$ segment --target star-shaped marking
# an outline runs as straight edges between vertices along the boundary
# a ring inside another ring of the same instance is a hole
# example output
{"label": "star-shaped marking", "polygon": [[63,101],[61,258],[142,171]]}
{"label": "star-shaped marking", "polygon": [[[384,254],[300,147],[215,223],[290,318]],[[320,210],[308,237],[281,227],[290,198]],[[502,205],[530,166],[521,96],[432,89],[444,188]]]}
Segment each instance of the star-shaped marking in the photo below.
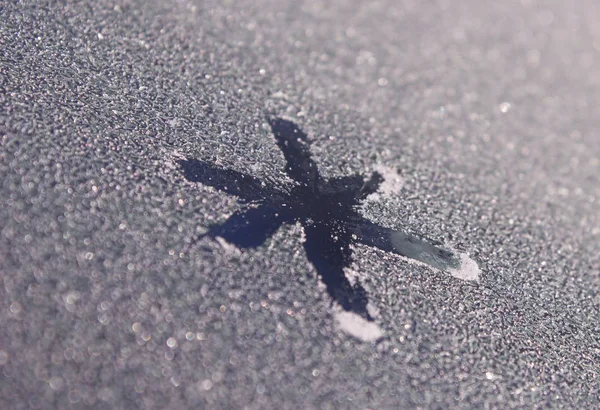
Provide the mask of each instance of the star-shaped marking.
{"label": "star-shaped marking", "polygon": [[286,173],[295,181],[293,185],[281,187],[267,184],[252,176],[195,159],[180,160],[186,180],[204,184],[237,197],[245,205],[221,224],[210,226],[206,237],[220,237],[239,248],[254,248],[263,244],[283,224],[301,224],[304,231],[305,240],[303,244],[308,261],[313,265],[326,286],[328,293],[343,309],[360,315],[367,320],[371,320],[367,307],[368,300],[365,290],[358,282],[351,284],[343,270],[351,264],[351,245],[360,243],[422,262],[441,270],[454,269],[460,267],[460,259],[453,253],[422,239],[372,223],[359,213],[359,205],[367,196],[377,191],[383,179],[379,173],[373,173],[368,179],[358,174],[325,180],[320,174],[316,164],[311,157],[307,136],[292,121],[276,118],[269,121],[278,146],[286,159]]}

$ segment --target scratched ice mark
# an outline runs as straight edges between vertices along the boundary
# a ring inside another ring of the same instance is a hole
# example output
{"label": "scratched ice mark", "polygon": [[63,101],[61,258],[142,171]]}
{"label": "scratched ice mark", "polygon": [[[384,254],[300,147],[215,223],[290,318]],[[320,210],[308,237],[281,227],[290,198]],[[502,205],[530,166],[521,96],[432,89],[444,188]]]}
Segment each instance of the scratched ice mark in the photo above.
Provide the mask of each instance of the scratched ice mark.
{"label": "scratched ice mark", "polygon": [[364,218],[358,211],[360,204],[368,196],[376,193],[383,183],[383,176],[376,171],[367,178],[358,174],[333,178],[327,180],[322,177],[316,164],[312,159],[306,135],[292,121],[276,118],[269,121],[275,139],[286,160],[286,173],[296,182],[284,188],[267,184],[252,176],[196,159],[188,159],[179,161],[187,180],[204,184],[238,197],[243,206],[223,223],[210,226],[206,236],[227,241],[241,249],[259,247],[283,224],[301,224],[305,238],[303,244],[308,261],[313,265],[326,286],[328,293],[346,312],[359,315],[364,320],[373,321],[367,310],[368,299],[365,291],[359,282],[350,283],[343,270],[351,264],[351,245],[360,243],[416,261],[447,272],[458,278],[466,280],[477,280],[479,272],[477,264],[465,255],[458,254],[427,241],[400,231],[380,226]]}

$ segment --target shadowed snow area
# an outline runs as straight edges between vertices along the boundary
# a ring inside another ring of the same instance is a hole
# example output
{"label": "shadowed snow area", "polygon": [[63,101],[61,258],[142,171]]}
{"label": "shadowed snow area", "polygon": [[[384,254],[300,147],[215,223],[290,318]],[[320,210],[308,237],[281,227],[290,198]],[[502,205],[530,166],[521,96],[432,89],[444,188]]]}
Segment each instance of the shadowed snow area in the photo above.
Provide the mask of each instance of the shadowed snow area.
{"label": "shadowed snow area", "polygon": [[[212,225],[200,238],[211,237],[220,243],[224,240],[240,248],[255,248],[261,246],[284,224],[300,224],[303,228],[303,244],[307,258],[317,271],[329,294],[343,309],[358,314],[368,321],[373,321],[367,310],[368,297],[363,287],[357,282],[350,284],[343,270],[352,263],[351,246],[356,243],[361,243],[378,249],[421,262],[437,269],[462,272],[458,256],[421,238],[375,224],[359,215],[358,209],[362,201],[380,191],[381,186],[386,184],[384,177],[377,172],[366,178],[359,174],[326,180],[320,175],[317,164],[313,161],[306,135],[293,121],[278,118],[268,120],[277,144],[286,161],[285,171],[296,184],[291,186],[269,185],[255,177],[194,159],[179,160],[187,181],[198,182],[235,196],[246,205],[229,217],[222,223]],[[390,171],[386,169],[386,174],[393,182],[387,184],[387,193],[393,188],[400,189]],[[477,278],[459,274],[455,277],[472,280]]]}

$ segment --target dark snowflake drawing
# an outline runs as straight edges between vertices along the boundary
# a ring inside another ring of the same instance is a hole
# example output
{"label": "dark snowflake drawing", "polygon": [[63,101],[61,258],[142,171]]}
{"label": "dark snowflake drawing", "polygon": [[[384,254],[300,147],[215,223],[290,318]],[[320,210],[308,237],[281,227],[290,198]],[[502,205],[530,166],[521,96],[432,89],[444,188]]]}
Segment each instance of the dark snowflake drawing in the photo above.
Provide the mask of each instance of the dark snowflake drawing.
{"label": "dark snowflake drawing", "polygon": [[278,118],[269,120],[276,141],[286,160],[286,172],[296,182],[285,187],[271,186],[252,176],[195,159],[188,159],[179,161],[187,180],[204,184],[239,198],[243,206],[223,223],[210,226],[207,235],[214,238],[219,237],[241,249],[259,247],[283,224],[301,224],[305,236],[304,247],[307,259],[315,268],[325,285],[330,296],[344,309],[360,315],[365,319],[372,320],[367,311],[368,300],[365,290],[358,282],[352,285],[343,270],[351,264],[351,245],[360,243],[422,262],[441,270],[456,268],[460,265],[459,258],[453,253],[424,240],[399,231],[377,225],[364,218],[358,210],[361,203],[367,196],[377,191],[383,179],[379,173],[374,173],[367,178],[358,174],[325,180],[320,174],[316,164],[311,157],[307,136],[291,121]]}

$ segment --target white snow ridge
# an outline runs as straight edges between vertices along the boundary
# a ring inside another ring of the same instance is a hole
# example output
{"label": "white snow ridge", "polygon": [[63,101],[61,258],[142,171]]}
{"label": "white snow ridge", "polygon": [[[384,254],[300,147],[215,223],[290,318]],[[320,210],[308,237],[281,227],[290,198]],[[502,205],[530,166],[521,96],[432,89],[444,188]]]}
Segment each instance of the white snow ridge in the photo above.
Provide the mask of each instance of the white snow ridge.
{"label": "white snow ridge", "polygon": [[450,269],[449,271],[452,276],[461,280],[474,281],[478,282],[481,272],[480,268],[474,260],[470,258],[467,254],[461,253],[460,256],[461,264],[459,268],[455,269]]}
{"label": "white snow ridge", "polygon": [[364,342],[373,342],[381,338],[384,334],[383,330],[374,322],[366,320],[356,313],[345,311],[338,307],[334,311],[334,316],[338,325],[339,329],[352,336]]}

